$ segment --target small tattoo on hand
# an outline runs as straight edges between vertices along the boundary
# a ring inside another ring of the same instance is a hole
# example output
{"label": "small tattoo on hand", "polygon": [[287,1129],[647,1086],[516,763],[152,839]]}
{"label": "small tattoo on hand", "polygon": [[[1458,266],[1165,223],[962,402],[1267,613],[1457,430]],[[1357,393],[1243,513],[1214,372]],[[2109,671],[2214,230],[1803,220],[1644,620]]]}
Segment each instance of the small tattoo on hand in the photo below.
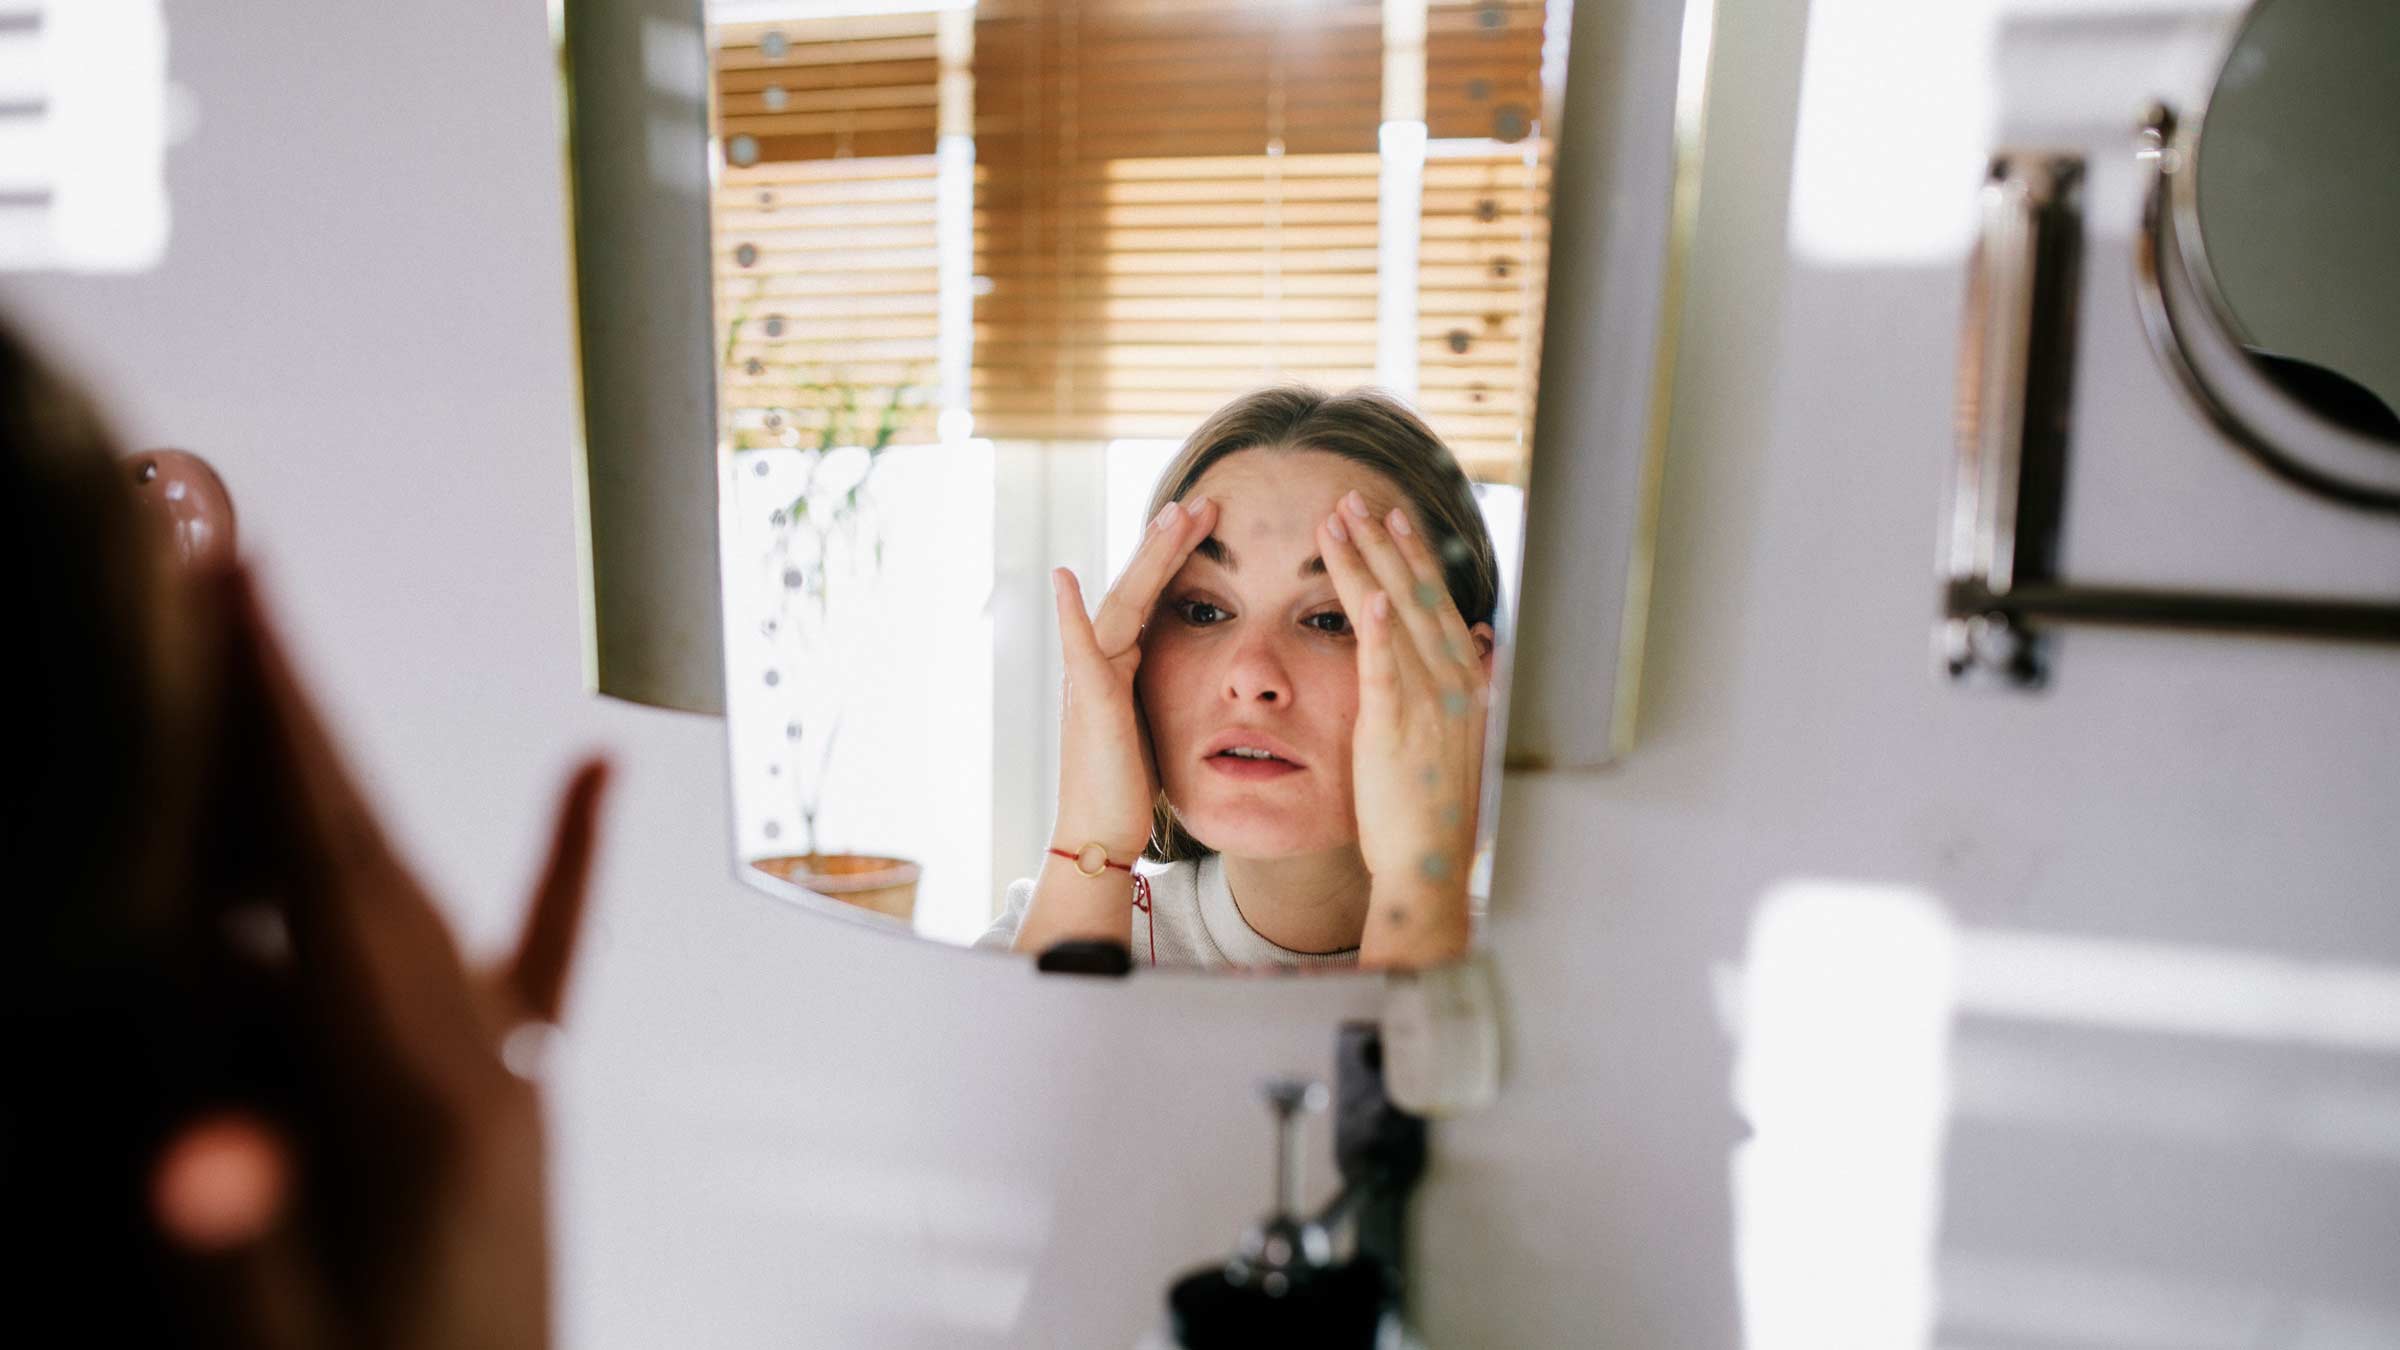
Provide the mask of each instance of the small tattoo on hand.
{"label": "small tattoo on hand", "polygon": [[1402,908],[1394,908],[1388,912],[1387,921],[1388,926],[1399,926],[1407,921],[1407,911]]}
{"label": "small tattoo on hand", "polygon": [[1422,785],[1429,789],[1438,787],[1442,778],[1438,767],[1428,766],[1421,771],[1420,778]]}
{"label": "small tattoo on hand", "polygon": [[1465,717],[1470,709],[1470,700],[1463,691],[1450,690],[1443,693],[1442,702],[1445,712],[1452,717]]}
{"label": "small tattoo on hand", "polygon": [[1424,856],[1420,863],[1420,871],[1426,880],[1438,882],[1446,880],[1450,871],[1449,861],[1446,855],[1439,853],[1432,853]]}
{"label": "small tattoo on hand", "polygon": [[1461,807],[1453,803],[1444,807],[1440,814],[1442,824],[1447,827],[1455,827],[1461,824],[1463,820],[1463,812]]}
{"label": "small tattoo on hand", "polygon": [[1444,594],[1440,587],[1431,582],[1420,582],[1417,585],[1414,592],[1415,599],[1421,607],[1430,610],[1439,608]]}

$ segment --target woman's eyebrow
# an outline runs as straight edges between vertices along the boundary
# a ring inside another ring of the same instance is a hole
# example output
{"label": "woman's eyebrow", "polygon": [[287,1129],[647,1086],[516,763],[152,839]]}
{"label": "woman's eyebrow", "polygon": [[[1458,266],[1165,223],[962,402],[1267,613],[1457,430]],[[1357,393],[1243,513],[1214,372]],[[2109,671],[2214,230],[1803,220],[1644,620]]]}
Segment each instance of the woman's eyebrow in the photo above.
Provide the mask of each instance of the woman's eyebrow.
{"label": "woman's eyebrow", "polygon": [[[1194,552],[1229,571],[1238,570],[1238,563],[1232,550],[1215,537],[1211,535],[1195,546]],[[1299,568],[1298,575],[1304,579],[1327,575],[1328,568],[1321,555],[1309,557]]]}

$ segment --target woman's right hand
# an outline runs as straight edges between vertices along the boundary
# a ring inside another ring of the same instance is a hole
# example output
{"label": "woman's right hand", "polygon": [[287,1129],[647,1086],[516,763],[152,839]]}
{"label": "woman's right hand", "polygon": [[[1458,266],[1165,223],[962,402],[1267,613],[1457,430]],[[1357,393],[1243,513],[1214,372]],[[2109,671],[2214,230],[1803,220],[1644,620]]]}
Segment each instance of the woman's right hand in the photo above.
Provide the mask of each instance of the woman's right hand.
{"label": "woman's right hand", "polygon": [[1143,631],[1165,587],[1214,527],[1218,508],[1212,500],[1170,503],[1149,525],[1140,546],[1094,616],[1087,617],[1081,589],[1072,571],[1062,567],[1052,573],[1065,669],[1058,808],[1052,846],[1072,852],[1094,843],[1104,845],[1112,862],[1130,863],[1149,841],[1158,780],[1134,691]]}

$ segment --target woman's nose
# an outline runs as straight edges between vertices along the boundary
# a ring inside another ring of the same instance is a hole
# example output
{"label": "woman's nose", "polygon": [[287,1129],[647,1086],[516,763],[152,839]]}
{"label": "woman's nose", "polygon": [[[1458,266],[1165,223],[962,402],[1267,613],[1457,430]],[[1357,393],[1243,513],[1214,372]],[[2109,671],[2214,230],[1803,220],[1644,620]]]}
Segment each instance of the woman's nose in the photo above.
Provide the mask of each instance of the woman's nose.
{"label": "woman's nose", "polygon": [[1242,643],[1232,653],[1225,675],[1224,693],[1227,700],[1239,704],[1252,703],[1285,706],[1292,702],[1293,690],[1286,664],[1269,641],[1255,640]]}

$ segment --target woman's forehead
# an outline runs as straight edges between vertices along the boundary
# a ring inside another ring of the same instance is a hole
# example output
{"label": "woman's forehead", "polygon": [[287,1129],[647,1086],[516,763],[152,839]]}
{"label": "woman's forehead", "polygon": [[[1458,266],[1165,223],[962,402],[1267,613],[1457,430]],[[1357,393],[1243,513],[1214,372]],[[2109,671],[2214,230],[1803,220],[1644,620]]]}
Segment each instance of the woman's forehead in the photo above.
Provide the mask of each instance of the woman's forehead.
{"label": "woman's forehead", "polygon": [[1400,493],[1385,475],[1365,465],[1319,450],[1253,450],[1234,453],[1212,465],[1186,495],[1186,499],[1211,498],[1220,504],[1216,535],[1238,550],[1245,541],[1260,545],[1284,539],[1313,551],[1315,528],[1350,490],[1358,490],[1377,515],[1400,503]]}

